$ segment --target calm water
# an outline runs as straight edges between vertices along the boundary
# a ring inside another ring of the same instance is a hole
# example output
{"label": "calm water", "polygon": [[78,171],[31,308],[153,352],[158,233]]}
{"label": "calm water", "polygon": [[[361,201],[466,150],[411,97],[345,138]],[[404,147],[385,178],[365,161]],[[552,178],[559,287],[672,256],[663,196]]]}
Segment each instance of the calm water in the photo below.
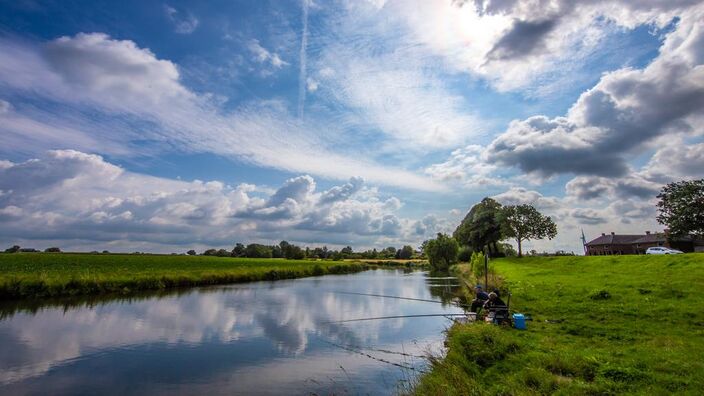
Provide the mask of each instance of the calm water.
{"label": "calm water", "polygon": [[422,355],[429,350],[437,353],[442,350],[443,330],[451,323],[444,317],[398,319],[335,323],[329,322],[349,319],[409,314],[458,313],[462,310],[450,305],[346,294],[340,292],[369,293],[438,300],[449,293],[456,281],[450,278],[434,278],[425,273],[378,270],[355,274],[193,289],[176,294],[107,301],[70,307],[44,307],[35,312],[6,313],[0,321],[0,394],[247,394],[392,394],[403,388],[416,371],[370,358],[362,354],[419,370],[426,366],[423,358],[396,354]]}

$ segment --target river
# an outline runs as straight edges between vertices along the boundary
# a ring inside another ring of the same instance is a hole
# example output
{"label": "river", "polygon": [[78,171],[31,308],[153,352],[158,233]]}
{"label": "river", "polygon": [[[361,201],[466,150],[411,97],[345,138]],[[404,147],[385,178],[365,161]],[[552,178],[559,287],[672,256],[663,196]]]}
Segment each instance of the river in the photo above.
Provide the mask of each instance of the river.
{"label": "river", "polygon": [[442,353],[443,331],[452,322],[444,317],[425,317],[343,322],[350,319],[390,316],[463,312],[454,305],[350,294],[363,293],[447,301],[458,280],[448,277],[433,277],[424,272],[376,270],[362,273],[190,289],[132,298],[65,303],[22,309],[4,306],[0,327],[0,394],[72,395],[85,394],[209,394],[274,395],[343,394],[366,395],[393,394],[406,389],[418,373],[427,368],[426,353]]}

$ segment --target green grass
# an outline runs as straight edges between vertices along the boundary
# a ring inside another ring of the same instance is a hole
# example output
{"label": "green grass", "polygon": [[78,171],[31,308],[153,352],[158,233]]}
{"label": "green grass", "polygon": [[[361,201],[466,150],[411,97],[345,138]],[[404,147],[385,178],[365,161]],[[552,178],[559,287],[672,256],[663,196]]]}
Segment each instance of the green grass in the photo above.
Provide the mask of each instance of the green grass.
{"label": "green grass", "polygon": [[12,254],[0,254],[0,300],[31,298],[44,298],[113,293],[127,294],[144,290],[160,290],[178,287],[284,279],[331,274],[357,272],[371,267],[366,263],[301,260],[232,258],[193,256],[113,254],[74,254],[16,253]]}
{"label": "green grass", "polygon": [[[445,358],[433,362],[431,371],[419,379],[414,393],[423,395],[546,394],[583,395],[590,394],[701,394],[704,384],[704,254],[688,254],[673,256],[620,256],[531,258],[494,260],[496,270],[512,293],[511,310],[526,313],[533,317],[525,331],[479,323],[453,326],[447,334],[448,352]],[[462,274],[472,273],[465,268]]]}

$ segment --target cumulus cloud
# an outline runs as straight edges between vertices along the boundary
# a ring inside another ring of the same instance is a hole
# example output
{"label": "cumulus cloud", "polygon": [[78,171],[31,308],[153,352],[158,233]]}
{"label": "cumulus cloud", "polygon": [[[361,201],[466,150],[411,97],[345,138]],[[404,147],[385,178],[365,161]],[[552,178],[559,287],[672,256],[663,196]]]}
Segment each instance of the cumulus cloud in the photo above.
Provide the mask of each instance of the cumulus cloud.
{"label": "cumulus cloud", "polygon": [[285,234],[295,241],[298,236],[308,243],[307,229],[316,231],[314,243],[334,243],[339,240],[352,240],[372,246],[378,236],[398,237],[409,220],[401,219],[396,214],[401,202],[395,197],[381,199],[376,189],[363,191],[363,179],[354,177],[346,183],[318,193],[313,177],[307,175],[291,178],[273,192],[262,198],[262,189],[247,184],[231,187],[217,181],[204,182],[198,181],[189,182],[159,178],[130,172],[105,161],[102,157],[71,150],[49,151],[44,158],[17,163],[2,161],[0,169],[0,240],[7,244],[17,240],[48,240],[66,243],[74,239],[94,244],[121,241],[128,247],[131,242],[152,244],[157,247],[201,245],[227,246],[237,241],[278,241]]}
{"label": "cumulus cloud", "polygon": [[534,116],[525,120],[512,122],[507,131],[496,138],[488,148],[489,162],[518,167],[523,171],[545,176],[571,172],[579,175],[624,176],[629,172],[628,162],[630,158],[646,149],[660,136],[678,134],[702,134],[696,122],[704,116],[704,54],[690,43],[702,41],[704,34],[699,25],[704,12],[702,7],[683,16],[676,29],[666,37],[659,56],[643,70],[622,69],[604,75],[595,87],[582,94],[565,117],[550,118],[543,116]]}
{"label": "cumulus cloud", "polygon": [[559,207],[559,202],[557,198],[553,197],[547,197],[540,193],[539,192],[520,187],[511,187],[510,189],[502,193],[496,195],[492,197],[503,205],[522,205],[527,204],[532,205],[538,209],[553,209]]}
{"label": "cumulus cloud", "polygon": [[425,169],[425,173],[435,179],[447,182],[461,182],[468,185],[497,185],[505,183],[505,181],[493,174],[497,169],[497,167],[487,162],[484,156],[485,151],[483,147],[478,145],[467,145],[469,146],[452,151],[449,157],[445,162],[433,164]]}

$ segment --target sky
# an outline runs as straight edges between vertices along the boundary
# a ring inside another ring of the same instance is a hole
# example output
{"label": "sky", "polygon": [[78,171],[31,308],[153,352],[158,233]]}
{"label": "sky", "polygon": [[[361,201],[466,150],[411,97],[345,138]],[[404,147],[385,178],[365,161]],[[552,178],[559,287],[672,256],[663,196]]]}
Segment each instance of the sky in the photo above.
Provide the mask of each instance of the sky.
{"label": "sky", "polygon": [[472,205],[489,196],[504,204],[531,204],[558,223],[557,239],[524,243],[524,250],[582,252],[581,230],[589,240],[604,232],[637,233],[663,231],[655,219],[658,191],[670,181],[704,178],[704,4],[700,1],[561,0],[315,1],[74,1],[0,0],[0,246],[90,250],[171,252],[286,240],[306,246],[353,247],[357,250],[409,244],[416,247],[439,232],[452,232]]}

